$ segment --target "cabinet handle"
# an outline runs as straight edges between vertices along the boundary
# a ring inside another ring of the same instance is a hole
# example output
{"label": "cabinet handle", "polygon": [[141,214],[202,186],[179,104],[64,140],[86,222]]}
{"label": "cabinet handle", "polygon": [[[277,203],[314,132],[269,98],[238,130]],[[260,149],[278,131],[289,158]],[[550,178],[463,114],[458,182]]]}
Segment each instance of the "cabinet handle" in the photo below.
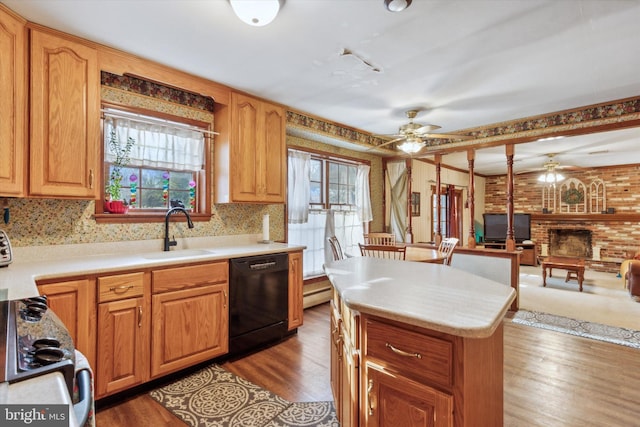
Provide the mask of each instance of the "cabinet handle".
{"label": "cabinet handle", "polygon": [[368,415],[372,416],[374,412],[373,404],[372,399],[373,384],[373,380],[369,378],[367,390],[368,410]]}
{"label": "cabinet handle", "polygon": [[385,346],[395,353],[406,357],[414,357],[418,359],[422,359],[422,355],[419,353],[412,353],[401,350],[386,342]]}
{"label": "cabinet handle", "polygon": [[119,285],[121,286],[114,287],[110,287],[110,291],[115,293],[118,294],[122,294],[127,292],[128,290],[133,288],[133,285]]}
{"label": "cabinet handle", "polygon": [[94,177],[94,173],[93,169],[90,169],[89,174],[89,188],[92,189],[93,189]]}
{"label": "cabinet handle", "polygon": [[142,327],[142,319],[143,311],[142,306],[139,306],[138,309],[138,327]]}
{"label": "cabinet handle", "polygon": [[227,292],[225,291],[223,291],[224,300],[223,305],[224,308],[228,307],[227,306]]}

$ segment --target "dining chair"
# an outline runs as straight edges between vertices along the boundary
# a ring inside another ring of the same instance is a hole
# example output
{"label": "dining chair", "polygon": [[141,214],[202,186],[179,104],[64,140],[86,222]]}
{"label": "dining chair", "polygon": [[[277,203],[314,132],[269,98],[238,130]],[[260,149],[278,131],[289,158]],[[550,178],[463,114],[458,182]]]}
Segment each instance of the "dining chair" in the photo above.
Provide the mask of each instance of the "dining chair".
{"label": "dining chair", "polygon": [[396,243],[395,235],[391,233],[383,233],[380,232],[376,233],[372,233],[364,234],[364,244],[381,245],[395,245]]}
{"label": "dining chair", "polygon": [[450,265],[451,259],[455,246],[458,244],[459,240],[458,238],[443,238],[437,250],[445,255],[443,263],[445,265]]}
{"label": "dining chair", "polygon": [[327,240],[331,248],[333,256],[333,260],[335,261],[344,259],[344,254],[341,248],[341,246],[336,236],[332,236],[327,238]]}
{"label": "dining chair", "polygon": [[406,254],[406,247],[404,246],[381,245],[367,244],[363,244],[359,243],[360,250],[362,256],[367,257],[373,257],[380,258],[401,260],[405,260]]}

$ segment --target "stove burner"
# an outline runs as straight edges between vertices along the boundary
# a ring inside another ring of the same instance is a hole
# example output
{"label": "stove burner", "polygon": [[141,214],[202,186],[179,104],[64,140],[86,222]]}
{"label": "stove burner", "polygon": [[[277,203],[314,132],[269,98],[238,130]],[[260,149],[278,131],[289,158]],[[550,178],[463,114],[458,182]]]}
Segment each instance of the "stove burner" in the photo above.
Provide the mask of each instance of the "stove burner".
{"label": "stove burner", "polygon": [[47,365],[61,361],[64,357],[64,353],[61,349],[57,348],[49,347],[42,347],[35,350],[34,361],[39,363],[43,365]]}
{"label": "stove burner", "polygon": [[56,348],[60,348],[60,341],[57,340],[53,338],[42,338],[34,341],[32,345],[36,350],[42,348],[51,347]]}
{"label": "stove burner", "polygon": [[25,301],[25,308],[21,311],[21,315],[23,319],[32,322],[39,321],[48,308],[46,303],[38,302]]}

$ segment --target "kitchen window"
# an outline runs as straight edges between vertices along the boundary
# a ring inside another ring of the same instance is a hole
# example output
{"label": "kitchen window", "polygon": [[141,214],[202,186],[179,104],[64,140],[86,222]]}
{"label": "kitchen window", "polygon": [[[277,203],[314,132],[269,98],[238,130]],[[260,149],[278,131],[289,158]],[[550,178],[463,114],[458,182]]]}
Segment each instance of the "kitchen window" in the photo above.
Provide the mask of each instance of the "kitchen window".
{"label": "kitchen window", "polygon": [[[191,213],[195,221],[200,213],[203,218],[211,210],[208,202],[209,186],[208,178],[209,156],[208,125],[164,114],[154,113],[138,109],[120,108],[104,105],[103,110],[104,164],[103,175],[105,195],[101,205],[102,210],[97,206],[96,218],[107,222],[111,219],[121,222],[151,222],[157,219],[164,220],[164,216],[172,201],[180,201]],[[124,210],[113,201],[122,201]]]}
{"label": "kitchen window", "polygon": [[323,266],[330,252],[326,238],[333,234],[337,237],[345,253],[359,255],[358,243],[363,243],[364,226],[359,210],[357,197],[363,180],[359,178],[366,169],[366,194],[368,194],[368,164],[357,160],[319,153],[289,149],[289,210],[298,209],[291,200],[292,188],[292,181],[301,182],[302,173],[298,174],[297,168],[292,166],[292,157],[306,157],[308,172],[308,201],[307,212],[293,215],[289,211],[288,236],[288,243],[306,245],[303,260],[303,277],[308,278],[323,275]]}

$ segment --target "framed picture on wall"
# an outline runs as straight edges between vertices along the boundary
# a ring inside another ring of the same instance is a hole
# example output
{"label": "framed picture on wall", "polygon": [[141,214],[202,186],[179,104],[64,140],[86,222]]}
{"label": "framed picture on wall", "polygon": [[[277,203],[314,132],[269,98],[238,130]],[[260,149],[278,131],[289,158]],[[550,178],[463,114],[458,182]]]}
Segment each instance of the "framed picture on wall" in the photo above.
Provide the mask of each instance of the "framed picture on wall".
{"label": "framed picture on wall", "polygon": [[420,216],[420,193],[418,192],[412,192],[411,195],[411,216],[413,217]]}

